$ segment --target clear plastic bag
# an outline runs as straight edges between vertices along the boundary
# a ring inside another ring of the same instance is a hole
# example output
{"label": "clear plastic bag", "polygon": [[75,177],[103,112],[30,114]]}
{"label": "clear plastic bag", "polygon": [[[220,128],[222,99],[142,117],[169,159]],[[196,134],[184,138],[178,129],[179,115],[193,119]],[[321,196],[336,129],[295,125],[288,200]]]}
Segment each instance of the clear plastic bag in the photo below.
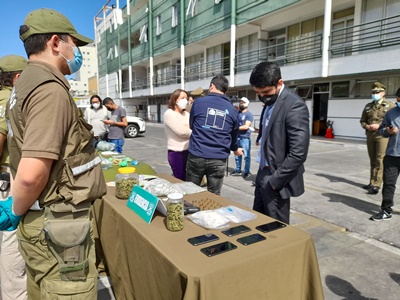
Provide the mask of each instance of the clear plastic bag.
{"label": "clear plastic bag", "polygon": [[156,196],[164,196],[172,193],[176,193],[178,192],[169,181],[166,180],[161,178],[157,178],[146,182],[144,182],[144,186],[143,188],[152,194]]}
{"label": "clear plastic bag", "polygon": [[217,212],[229,220],[230,222],[237,223],[245,222],[256,218],[258,216],[257,215],[253,213],[243,209],[237,207],[232,205],[229,206],[220,208],[215,210]]}
{"label": "clear plastic bag", "polygon": [[104,141],[100,141],[97,145],[97,147],[96,148],[101,151],[110,151],[114,150],[115,146],[115,144]]}

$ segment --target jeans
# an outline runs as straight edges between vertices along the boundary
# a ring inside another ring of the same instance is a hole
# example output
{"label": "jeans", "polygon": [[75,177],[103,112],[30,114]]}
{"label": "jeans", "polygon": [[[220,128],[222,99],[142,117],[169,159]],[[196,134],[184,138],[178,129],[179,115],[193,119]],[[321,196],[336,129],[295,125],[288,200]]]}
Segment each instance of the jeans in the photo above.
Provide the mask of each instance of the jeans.
{"label": "jeans", "polygon": [[392,207],[394,204],[394,195],[396,187],[396,183],[399,175],[400,169],[400,157],[397,157],[386,155],[383,161],[384,168],[383,179],[382,200],[381,209],[384,210],[388,213],[392,213],[393,211]]}
{"label": "jeans", "polygon": [[[251,146],[251,142],[250,138],[238,138],[238,142],[239,148],[243,148],[244,161],[245,163],[244,172],[245,174],[250,173],[250,161],[251,157],[250,156]],[[241,172],[242,160],[242,156],[235,156],[236,166],[236,172]]]}
{"label": "jeans", "polygon": [[122,153],[122,149],[124,144],[124,139],[108,139],[108,142],[113,143],[115,145],[115,149],[113,149],[119,153]]}
{"label": "jeans", "polygon": [[186,181],[192,182],[200,186],[203,176],[205,175],[207,179],[207,187],[208,191],[218,195],[220,194],[223,183],[223,180],[226,167],[226,159],[209,159],[197,157],[189,153],[186,168]]}

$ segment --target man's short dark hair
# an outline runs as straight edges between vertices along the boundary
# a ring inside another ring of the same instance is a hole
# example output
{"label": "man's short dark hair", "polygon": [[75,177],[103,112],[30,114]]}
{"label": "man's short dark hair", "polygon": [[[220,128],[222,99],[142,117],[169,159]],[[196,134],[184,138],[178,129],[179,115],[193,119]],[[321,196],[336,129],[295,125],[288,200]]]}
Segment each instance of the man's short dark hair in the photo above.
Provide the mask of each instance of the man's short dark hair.
{"label": "man's short dark hair", "polygon": [[218,76],[213,77],[211,81],[210,85],[213,84],[217,90],[224,93],[224,95],[227,91],[229,86],[229,83],[226,77],[221,75],[216,75]]}
{"label": "man's short dark hair", "polygon": [[277,86],[279,81],[281,78],[281,73],[279,65],[275,63],[269,62],[263,62],[256,65],[251,74],[249,81],[252,86],[259,88],[263,88],[269,86]]}
{"label": "man's short dark hair", "polygon": [[[28,57],[33,54],[37,54],[45,50],[46,43],[50,40],[53,35],[58,35],[61,39],[66,41],[68,35],[66,34],[52,33],[47,33],[43,34],[36,34],[29,37],[23,42],[26,53]],[[30,29],[29,28],[29,27],[25,25],[21,25],[19,32],[21,36],[25,32]]]}
{"label": "man's short dark hair", "polygon": [[114,102],[110,97],[106,97],[105,99],[104,97],[103,104],[104,105],[106,105],[111,103],[112,105]]}
{"label": "man's short dark hair", "polygon": [[400,98],[400,88],[396,91],[395,96],[398,98]]}

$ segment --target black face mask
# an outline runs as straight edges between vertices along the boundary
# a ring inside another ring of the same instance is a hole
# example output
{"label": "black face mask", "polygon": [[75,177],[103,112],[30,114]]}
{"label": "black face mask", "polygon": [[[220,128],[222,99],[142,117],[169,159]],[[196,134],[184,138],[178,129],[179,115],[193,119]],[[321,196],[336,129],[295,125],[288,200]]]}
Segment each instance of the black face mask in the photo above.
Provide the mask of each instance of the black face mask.
{"label": "black face mask", "polygon": [[239,109],[242,111],[246,109],[246,107],[242,105],[239,105]]}
{"label": "black face mask", "polygon": [[266,106],[270,106],[274,104],[276,101],[278,97],[278,95],[274,95],[270,96],[261,96],[263,97],[258,96],[259,100],[265,104]]}
{"label": "black face mask", "polygon": [[113,112],[111,111],[115,111],[114,110],[108,107],[106,107],[108,111]]}

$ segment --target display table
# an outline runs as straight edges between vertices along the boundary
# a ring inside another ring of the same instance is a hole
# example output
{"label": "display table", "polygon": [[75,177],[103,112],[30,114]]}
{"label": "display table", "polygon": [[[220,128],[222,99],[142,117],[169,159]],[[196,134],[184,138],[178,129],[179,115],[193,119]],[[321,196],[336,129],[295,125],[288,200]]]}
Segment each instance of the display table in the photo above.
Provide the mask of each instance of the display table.
{"label": "display table", "polygon": [[[254,227],[274,220],[257,212],[257,218],[244,223],[253,230],[234,237],[227,237],[218,230],[207,230],[185,219],[185,228],[178,232],[169,232],[166,228],[164,216],[156,212],[151,223],[148,224],[126,206],[127,201],[114,198],[114,188],[109,188],[103,201],[96,201],[94,205],[94,218],[110,275],[115,296],[118,300],[193,299],[217,300],[228,299],[280,299],[311,299],[315,300],[324,299],[323,295],[319,270],[313,241],[310,235],[305,232],[290,226],[270,233],[261,233]],[[201,248],[229,240],[239,248],[210,258],[200,252]],[[215,233],[221,240],[193,247],[186,239],[207,233]],[[246,208],[229,200],[208,192],[187,195],[183,198],[188,200],[211,197],[225,205],[234,205],[241,208]],[[260,233],[268,238],[267,240],[247,246],[238,243],[236,239],[254,233]],[[173,182],[177,182],[176,178],[166,175],[158,175]]]}

